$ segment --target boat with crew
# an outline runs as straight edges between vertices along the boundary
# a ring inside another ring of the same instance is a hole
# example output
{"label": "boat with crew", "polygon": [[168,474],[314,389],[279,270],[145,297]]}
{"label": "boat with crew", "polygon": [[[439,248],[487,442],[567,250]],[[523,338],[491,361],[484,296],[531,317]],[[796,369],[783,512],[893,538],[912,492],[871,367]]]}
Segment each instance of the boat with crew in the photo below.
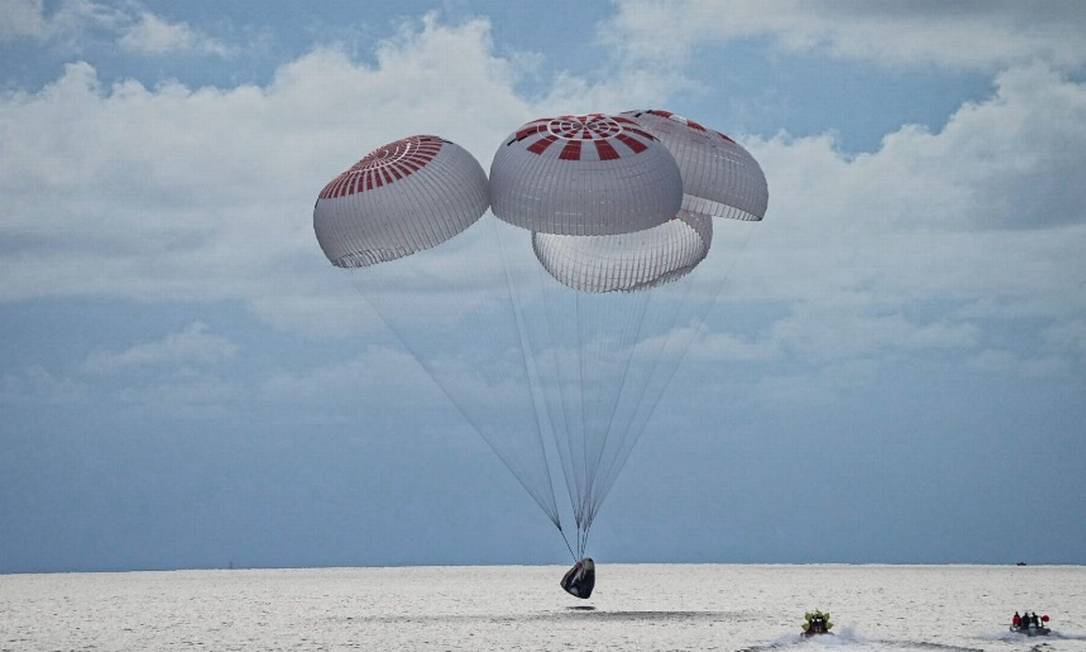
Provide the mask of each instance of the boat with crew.
{"label": "boat with crew", "polygon": [[830,613],[818,610],[805,613],[805,621],[802,628],[803,630],[802,635],[807,638],[819,635],[832,635],[831,629],[833,625],[830,619]]}

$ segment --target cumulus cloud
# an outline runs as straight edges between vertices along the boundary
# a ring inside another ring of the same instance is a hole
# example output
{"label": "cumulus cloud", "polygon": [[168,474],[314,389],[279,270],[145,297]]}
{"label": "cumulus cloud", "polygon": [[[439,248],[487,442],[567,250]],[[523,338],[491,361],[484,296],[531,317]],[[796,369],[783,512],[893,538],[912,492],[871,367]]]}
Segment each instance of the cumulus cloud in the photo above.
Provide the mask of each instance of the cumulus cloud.
{"label": "cumulus cloud", "polygon": [[766,333],[759,337],[745,338],[726,332],[711,332],[693,344],[690,356],[696,360],[720,360],[743,361],[768,360],[791,354],[808,361],[872,356],[877,353],[896,350],[911,351],[967,349],[977,346],[981,335],[979,328],[969,323],[954,323],[943,320],[919,324],[899,313],[881,314],[870,305],[846,305],[828,300],[820,303],[799,303],[794,306],[790,315],[773,323]]}
{"label": "cumulus cloud", "polygon": [[1086,196],[1080,184],[1066,183],[1086,161],[1086,87],[1039,65],[1000,73],[992,98],[962,106],[938,133],[907,125],[885,137],[879,150],[853,157],[839,151],[831,137],[748,139],[746,143],[764,167],[771,186],[770,212],[758,226],[737,273],[742,277],[732,294],[760,298],[838,300],[843,291],[889,304],[929,300],[998,305],[989,318],[1028,303],[1031,312],[1052,317],[1079,314],[1086,306],[1079,288],[1086,276],[1086,264],[1078,253],[1086,242]]}
{"label": "cumulus cloud", "polygon": [[0,42],[25,38],[40,39],[48,32],[48,26],[43,14],[43,0],[0,0]]}
{"label": "cumulus cloud", "polygon": [[[709,319],[708,332],[690,346],[690,363],[766,363],[769,370],[775,361],[818,365],[818,370],[759,380],[793,394],[816,385],[822,394],[841,392],[863,377],[848,363],[931,355],[989,372],[997,370],[1032,378],[1053,378],[1066,371],[1079,343],[1077,327],[1086,308],[1086,262],[1080,252],[1086,248],[1086,212],[1082,184],[1067,182],[1086,161],[1086,87],[1041,64],[1033,64],[999,73],[991,97],[961,106],[938,131],[907,125],[885,137],[878,150],[855,156],[840,151],[831,135],[744,139],[765,170],[770,184],[770,207],[765,221],[754,226],[749,245],[722,239],[734,225],[718,223],[712,252],[702,266],[722,275],[735,266],[722,297],[728,302]],[[1019,338],[1013,352],[999,342],[999,330],[1024,317],[1045,325],[1047,336],[1036,341]],[[740,326],[730,316],[751,306],[770,306],[774,317]]]}
{"label": "cumulus cloud", "polygon": [[201,322],[194,322],[179,332],[170,334],[159,340],[139,343],[121,351],[97,351],[90,354],[83,364],[83,372],[94,374],[108,374],[129,369],[169,364],[174,365],[202,365],[219,363],[231,359],[237,353],[238,347],[227,338],[209,332],[209,327]]}
{"label": "cumulus cloud", "polygon": [[[622,87],[563,75],[541,96],[529,99],[515,90],[522,73],[515,58],[496,54],[485,19],[450,26],[429,15],[376,46],[374,64],[360,63],[336,48],[318,48],[280,67],[268,85],[194,89],[170,82],[151,88],[130,80],[105,87],[87,62],[71,64],[55,82],[36,92],[9,93],[0,98],[2,233],[8,245],[0,253],[0,301],[57,296],[125,297],[144,300],[243,301],[261,318],[279,327],[316,333],[354,333],[372,320],[345,279],[327,266],[313,240],[310,219],[313,198],[323,184],[374,146],[411,133],[436,133],[464,145],[486,164],[500,138],[528,118],[588,107],[585,97],[612,107],[650,102],[674,88],[652,76]],[[865,356],[890,350],[972,349],[986,345],[976,318],[1025,311],[1059,322],[1083,312],[1086,185],[1064,182],[1086,164],[1086,88],[1046,63],[1033,63],[999,72],[990,98],[961,106],[937,132],[908,124],[885,137],[879,150],[857,156],[842,154],[831,136],[744,138],[770,178],[771,204],[733,276],[743,279],[727,292],[733,301],[776,301],[788,309],[764,334],[737,334],[718,327],[715,340],[703,343],[708,355],[765,360],[784,355]],[[724,225],[705,268],[735,264]],[[936,300],[952,306],[945,314],[906,315],[909,307]]]}
{"label": "cumulus cloud", "polygon": [[360,387],[381,388],[383,402],[403,400],[401,407],[421,404],[420,395],[432,400],[440,398],[439,390],[434,386],[428,388],[424,371],[410,355],[403,351],[381,346],[370,346],[360,355],[348,359],[297,370],[277,370],[264,378],[256,389],[256,395],[265,400],[277,403],[317,403],[348,400],[356,402],[365,398],[360,395]]}
{"label": "cumulus cloud", "polygon": [[831,405],[843,396],[855,391],[877,377],[879,365],[877,361],[868,359],[854,359],[837,361],[808,370],[763,375],[751,380],[751,390],[742,398],[746,402],[761,405],[775,410],[788,409],[804,410],[816,406]]}
{"label": "cumulus cloud", "polygon": [[88,31],[99,30],[111,31],[122,28],[128,21],[128,15],[119,9],[89,0],[64,0],[48,15],[42,0],[0,0],[0,42],[28,39],[40,42],[66,40],[71,41]]}
{"label": "cumulus cloud", "polygon": [[681,2],[660,2],[656,0],[620,0],[617,15],[600,30],[602,37],[629,57],[672,64],[686,60],[697,47],[741,39],[768,38],[787,50],[815,51],[898,66],[938,66],[989,71],[1039,60],[1064,68],[1080,68],[1086,61],[1086,7],[1076,2],[1054,2],[1035,4],[1008,1],[905,4],[891,1],[846,2],[783,0],[773,3],[745,0],[722,3],[711,0],[685,0]]}
{"label": "cumulus cloud", "polygon": [[767,360],[778,358],[782,353],[779,342],[774,339],[767,337],[747,338],[726,332],[710,332],[701,338],[692,341],[688,357],[696,361],[752,361]]}
{"label": "cumulus cloud", "polygon": [[144,384],[123,386],[110,394],[110,398],[116,401],[122,410],[137,414],[146,414],[160,416],[167,414],[175,418],[220,418],[235,413],[233,407],[243,403],[247,398],[247,391],[242,383],[213,374],[191,373],[178,373]]}
{"label": "cumulus cloud", "polygon": [[[732,264],[736,267],[723,296],[729,303],[710,320],[711,332],[691,346],[690,362],[800,361],[824,366],[817,374],[775,379],[798,392],[805,384],[842,389],[856,376],[844,362],[932,354],[985,370],[1006,369],[1025,377],[1054,378],[1067,369],[1066,359],[1077,343],[1075,326],[1086,311],[1086,258],[1086,199],[1082,184],[1069,182],[1086,161],[1086,87],[1045,65],[1031,64],[998,73],[991,97],[961,106],[937,132],[908,124],[886,136],[878,150],[854,156],[841,151],[831,135],[744,139],[765,170],[770,184],[770,207],[765,221],[755,226],[748,247],[717,241],[704,266],[723,274]],[[1036,319],[1050,331],[1045,341],[1018,340],[1021,350],[985,355],[984,350],[1001,348],[996,334],[1016,319]],[[779,316],[755,326],[738,326],[728,316],[746,305],[770,305]],[[835,373],[845,378],[839,384],[829,380]],[[715,236],[732,226],[719,223]]]}
{"label": "cumulus cloud", "polygon": [[[242,299],[262,315],[285,327],[353,332],[366,318],[344,277],[331,274],[312,238],[311,215],[314,196],[326,182],[375,146],[414,133],[436,133],[464,145],[485,163],[506,133],[534,116],[569,105],[559,94],[532,103],[513,91],[519,74],[512,62],[493,53],[488,21],[475,20],[448,27],[430,16],[376,46],[374,66],[356,62],[338,49],[319,48],[279,68],[269,85],[192,89],[170,82],[150,89],[132,80],[104,87],[90,63],[72,63],[56,81],[35,93],[11,93],[0,99],[0,131],[6,153],[0,164],[0,190],[5,196],[3,236],[21,246],[4,249],[2,299],[14,300],[45,296],[98,296],[185,300]],[[329,305],[337,306],[335,318],[313,319]]]}
{"label": "cumulus cloud", "polygon": [[226,56],[236,52],[236,48],[219,41],[181,21],[173,22],[135,5],[116,6],[91,0],[64,0],[49,14],[42,0],[0,0],[0,42],[28,39],[40,42],[61,42],[76,50],[80,49],[80,42],[91,34],[108,36],[125,52],[146,55],[160,55],[170,53],[188,53]]}
{"label": "cumulus cloud", "polygon": [[222,56],[230,55],[234,49],[194,29],[184,22],[170,22],[149,12],[145,11],[140,13],[138,20],[128,27],[118,41],[118,45],[125,51],[137,53],[157,55],[175,52],[197,52]]}

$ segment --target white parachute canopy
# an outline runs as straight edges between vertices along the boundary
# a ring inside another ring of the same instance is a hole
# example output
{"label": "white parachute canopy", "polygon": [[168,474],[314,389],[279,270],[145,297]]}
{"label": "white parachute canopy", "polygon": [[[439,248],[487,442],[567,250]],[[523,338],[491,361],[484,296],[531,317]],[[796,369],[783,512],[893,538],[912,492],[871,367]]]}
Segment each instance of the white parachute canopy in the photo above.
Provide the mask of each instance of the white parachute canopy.
{"label": "white parachute canopy", "polygon": [[664,110],[653,109],[623,112],[622,116],[634,120],[646,131],[660,140],[676,160],[681,173],[684,194],[682,204],[684,210],[709,216],[754,221],[763,219],[768,205],[768,192],[766,178],[757,161],[741,146],[725,134],[705,127],[697,122]]}
{"label": "white parachute canopy", "polygon": [[539,263],[535,275],[510,285],[521,320],[523,344],[551,449],[559,461],[577,531],[577,558],[583,554],[591,524],[621,465],[640,424],[631,423],[638,413],[639,397],[656,362],[650,356],[636,357],[640,341],[659,334],[660,317],[648,309],[654,289],[687,274],[707,255],[711,243],[712,219],[681,212],[682,180],[675,160],[659,140],[628,117],[590,114],[534,120],[518,129],[501,143],[491,164],[491,200],[496,217],[523,230],[503,230],[503,251],[510,267],[520,259],[529,244]]}
{"label": "white parachute canopy", "polygon": [[578,291],[596,293],[647,289],[685,276],[708,254],[712,240],[712,222],[710,217],[681,211],[678,216],[663,224],[640,231],[615,235],[579,236],[533,233],[532,244],[536,257],[550,275],[564,285]]}
{"label": "white parachute canopy", "polygon": [[[578,555],[583,553],[588,530],[698,331],[711,302],[720,291],[727,271],[688,279],[709,253],[714,235],[714,216],[754,222],[763,219],[769,198],[763,170],[744,148],[723,134],[666,111],[634,111],[617,116],[591,115],[535,120],[518,130],[498,149],[491,167],[491,191],[495,214],[504,221],[532,230],[532,248],[547,276],[535,283],[513,285],[525,321],[525,344],[538,375],[539,394],[543,397],[578,531]],[[681,207],[664,223],[653,223],[662,206],[637,198],[631,187],[649,189],[643,177],[651,164],[662,174],[670,166],[654,158],[637,159],[662,144],[677,165],[682,191]],[[561,192],[563,202],[548,202],[550,192]],[[645,147],[621,147],[629,138]],[[580,183],[572,190],[569,179]]]}
{"label": "white parachute canopy", "polygon": [[323,187],[313,211],[314,232],[323,251],[333,265],[350,269],[355,285],[365,300],[557,526],[559,515],[542,446],[505,274],[493,232],[496,219],[477,224],[489,205],[488,183],[482,167],[470,153],[453,143],[434,135],[409,136],[374,150]]}
{"label": "white parachute canopy", "polygon": [[[501,142],[492,160],[489,182],[472,154],[437,136],[412,136],[375,150],[323,188],[314,209],[314,229],[324,253],[335,266],[349,268],[363,296],[561,532],[575,560],[583,557],[594,519],[674,375],[710,298],[723,285],[723,273],[705,273],[711,247],[720,248],[713,217],[761,220],[769,195],[758,163],[732,139],[661,111],[616,114],[567,115],[530,121]],[[570,503],[560,508],[556,487],[563,487]],[[562,524],[569,513],[576,526],[575,531]],[[481,218],[490,204],[496,218]]]}
{"label": "white parachute canopy", "polygon": [[488,207],[487,179],[479,163],[466,151],[455,144],[430,135],[415,135],[390,143],[373,151],[328,183],[320,193],[314,209],[314,230],[320,246],[332,264],[341,267],[361,267],[389,261],[433,247],[460,233],[481,217]]}
{"label": "white parachute canopy", "polygon": [[632,232],[660,225],[674,217],[679,210],[682,198],[682,184],[675,161],[659,141],[626,118],[589,114],[536,120],[526,124],[509,136],[495,154],[490,172],[491,200],[494,214],[506,222],[536,232],[570,235],[605,235]]}

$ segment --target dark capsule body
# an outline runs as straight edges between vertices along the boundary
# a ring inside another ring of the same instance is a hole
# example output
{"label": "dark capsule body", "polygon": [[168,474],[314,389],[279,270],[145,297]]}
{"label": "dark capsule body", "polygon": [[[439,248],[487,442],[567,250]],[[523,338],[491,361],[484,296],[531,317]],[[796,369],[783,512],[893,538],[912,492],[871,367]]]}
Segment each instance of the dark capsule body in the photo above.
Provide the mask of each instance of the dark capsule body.
{"label": "dark capsule body", "polygon": [[595,574],[594,563],[591,558],[585,558],[576,563],[563,577],[561,581],[562,588],[572,595],[579,598],[585,599],[589,598],[594,588],[595,582]]}

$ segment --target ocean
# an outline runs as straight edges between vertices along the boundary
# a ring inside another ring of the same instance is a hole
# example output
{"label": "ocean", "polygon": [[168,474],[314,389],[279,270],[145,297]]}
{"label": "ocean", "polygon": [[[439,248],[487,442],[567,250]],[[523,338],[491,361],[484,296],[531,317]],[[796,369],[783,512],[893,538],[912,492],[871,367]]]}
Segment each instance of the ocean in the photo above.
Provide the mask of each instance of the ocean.
{"label": "ocean", "polygon": [[[1086,651],[1086,567],[1059,566],[677,565],[598,565],[596,592],[589,601],[566,595],[558,585],[564,566],[514,566],[214,570],[0,575],[0,650],[614,650],[983,650]],[[1015,609],[1050,614],[1052,636],[1029,638],[1007,631]],[[804,612],[817,608],[831,612],[835,635],[803,640],[799,635]]]}

